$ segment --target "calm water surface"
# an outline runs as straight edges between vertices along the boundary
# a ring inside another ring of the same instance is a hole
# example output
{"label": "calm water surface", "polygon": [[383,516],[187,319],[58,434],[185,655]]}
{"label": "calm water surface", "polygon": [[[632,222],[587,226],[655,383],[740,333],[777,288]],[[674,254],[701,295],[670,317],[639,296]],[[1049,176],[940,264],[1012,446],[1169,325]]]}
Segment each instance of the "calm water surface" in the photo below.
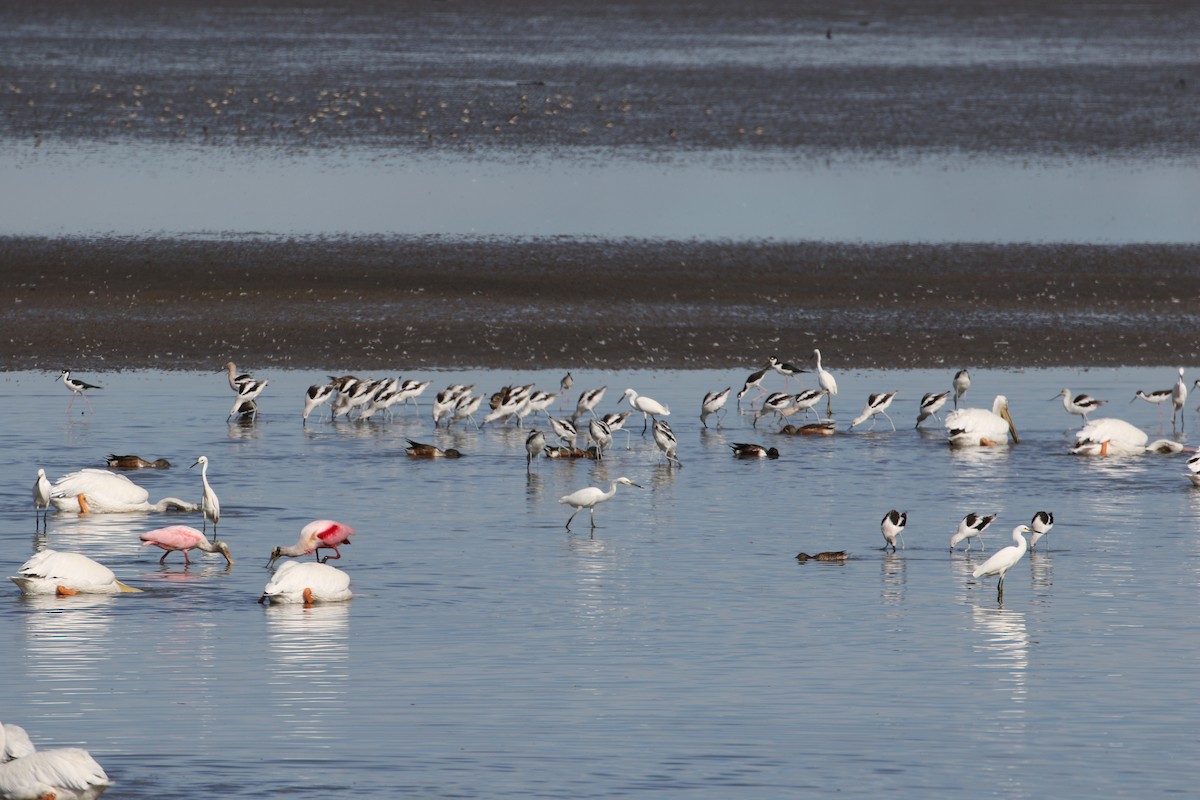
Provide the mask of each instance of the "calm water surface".
{"label": "calm water surface", "polygon": [[[975,372],[968,405],[989,406],[995,393],[1008,394],[1022,442],[1010,451],[952,453],[935,430],[913,431],[918,398],[949,385],[950,372],[842,372],[835,412],[843,430],[871,391],[899,389],[891,427],[815,439],[778,437],[731,412],[722,428],[701,429],[697,406],[704,391],[741,383],[743,372],[576,372],[576,390],[608,384],[602,411],[614,410],[626,385],[670,404],[683,468],[668,468],[632,419],[605,463],[543,461],[526,473],[522,431],[505,427],[432,432],[428,404],[387,421],[300,424],[301,394],[323,374],[273,371],[257,425],[225,424],[230,396],[222,375],[149,372],[82,375],[106,387],[92,396],[95,414],[65,413],[69,395],[48,373],[8,373],[0,382],[5,407],[0,562],[6,576],[42,545],[88,553],[146,592],[109,598],[22,599],[11,585],[0,605],[0,667],[9,683],[0,718],[25,725],[40,745],[87,745],[118,783],[108,797],[509,796],[781,796],[807,790],[848,796],[990,794],[1012,797],[1162,795],[1192,791],[1200,775],[1195,719],[1200,643],[1194,623],[1200,572],[1200,494],[1183,477],[1185,455],[1099,460],[1065,454],[1077,420],[1048,399],[1065,385],[1111,400],[1110,411],[1159,435],[1156,409],[1127,403],[1136,390],[1170,387],[1174,369]],[[220,529],[237,563],[200,555],[191,566],[138,546],[139,532],[200,516],[51,514],[47,536],[35,535],[29,490],[39,465],[53,478],[84,466],[100,466],[108,452],[170,458],[175,468],[132,474],[152,495],[199,499],[200,477],[186,466],[205,453],[223,509]],[[351,573],[356,596],[350,603],[307,609],[258,606],[271,547],[294,542],[303,523],[333,517],[359,531],[338,565]],[[969,577],[980,556],[947,552],[948,537],[969,510],[1001,514],[984,538],[990,553],[1006,542],[1010,530],[1044,508],[1056,514],[1055,532],[1009,575],[1002,607],[993,582]],[[593,536],[582,514],[568,533],[562,494],[623,475],[641,483],[600,507]],[[429,373],[437,387],[463,380],[489,392],[511,382],[556,386],[560,373]],[[892,507],[910,512],[905,550],[883,554],[878,520]],[[403,455],[406,437],[459,448],[470,456],[457,461],[414,461]],[[776,444],[783,457],[763,463],[731,459],[729,442]],[[848,549],[845,564],[796,563],[795,553]],[[1192,401],[1186,427],[1200,429]]]}

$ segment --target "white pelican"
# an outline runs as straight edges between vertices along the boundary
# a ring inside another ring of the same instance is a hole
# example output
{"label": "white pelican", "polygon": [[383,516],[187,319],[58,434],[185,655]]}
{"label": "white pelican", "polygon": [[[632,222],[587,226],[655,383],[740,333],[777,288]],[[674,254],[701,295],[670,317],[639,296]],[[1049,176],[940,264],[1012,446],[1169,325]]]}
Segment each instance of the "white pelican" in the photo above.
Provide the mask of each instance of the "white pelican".
{"label": "white pelican", "polygon": [[957,411],[959,400],[963,395],[970,388],[971,382],[968,370],[962,369],[955,374],[952,383],[952,387],[955,393],[954,403],[954,407]]}
{"label": "white pelican", "polygon": [[1020,525],[1013,529],[1012,536],[1014,544],[1003,548],[999,550],[972,572],[973,577],[978,578],[993,575],[999,575],[997,599],[1002,601],[1004,574],[1017,563],[1026,554],[1028,547],[1027,542],[1022,534],[1031,532],[1030,526]]}
{"label": "white pelican", "polygon": [[1134,455],[1143,453],[1147,451],[1148,434],[1129,423],[1115,418],[1103,418],[1088,422],[1076,435],[1075,445],[1071,449],[1071,454],[1082,455]]}
{"label": "white pelican", "polygon": [[996,397],[991,410],[973,408],[957,409],[946,416],[944,423],[951,447],[1000,446],[1007,445],[1010,434],[1014,444],[1019,442],[1009,411],[1007,398],[1002,395]]}
{"label": "white pelican", "polygon": [[644,421],[643,435],[648,427],[648,419],[653,416],[656,420],[660,416],[670,416],[670,411],[668,407],[646,396],[640,396],[633,388],[627,388],[623,394],[621,400],[628,398],[629,404],[633,410],[643,413]]}
{"label": "white pelican", "polygon": [[1072,397],[1069,388],[1063,388],[1061,392],[1050,400],[1062,398],[1064,409],[1069,413],[1081,416],[1086,424],[1088,414],[1100,408],[1106,401],[1096,399],[1086,394],[1080,394]]}
{"label": "white pelican", "polygon": [[[94,800],[113,784],[103,769],[87,751],[79,748],[57,748],[49,750],[31,752],[0,764],[0,798],[8,800]],[[9,750],[8,733],[14,729],[24,734],[20,727],[3,724],[0,728],[0,754]],[[23,753],[28,739],[27,734],[20,746]]]}
{"label": "white pelican", "polygon": [[759,393],[754,399],[753,397],[750,404],[752,408],[757,398],[766,393],[761,384],[767,373],[772,369],[769,366],[750,374],[746,380],[743,387],[736,395],[737,401],[739,408],[741,399],[746,395],[751,388],[759,388]]}
{"label": "white pelican", "polygon": [[570,531],[570,523],[579,510],[586,508],[590,509],[591,527],[595,528],[594,517],[594,510],[596,505],[612,498],[616,493],[618,485],[626,485],[643,488],[626,477],[619,477],[611,482],[610,489],[606,492],[597,487],[587,487],[560,498],[558,503],[572,506],[575,510],[568,519],[565,528]]}
{"label": "white pelican", "polygon": [[704,427],[707,428],[706,420],[708,415],[718,414],[718,427],[720,427],[721,419],[721,412],[726,403],[732,387],[728,387],[723,390],[710,392],[706,393],[703,399],[700,418]]}
{"label": "white pelican", "polygon": [[185,511],[198,511],[201,506],[173,497],[167,497],[154,504],[148,502],[149,493],[123,475],[97,469],[85,469],[60,477],[52,487],[51,502],[59,511],[77,511],[81,513],[113,513],[147,511],[163,512],[168,510]]}
{"label": "white pelican", "polygon": [[1181,430],[1185,429],[1185,415],[1179,414],[1183,409],[1188,393],[1188,389],[1183,379],[1184,373],[1184,368],[1180,367],[1178,371],[1179,375],[1177,382],[1173,388],[1171,398],[1173,410],[1172,419],[1173,430],[1175,428],[1176,420],[1176,416],[1179,415]]}
{"label": "white pelican", "polygon": [[[340,546],[351,544],[350,538],[356,533],[351,526],[328,519],[312,521],[304,527],[296,544],[288,546],[278,546],[274,548],[267,566],[273,564],[275,560],[283,556],[296,557],[313,553],[319,562],[324,563],[331,559],[340,559]],[[335,554],[322,559],[319,555],[319,549],[333,549]]]}
{"label": "white pelican", "polygon": [[183,551],[185,558],[185,564],[190,564],[189,550],[195,548],[208,553],[220,553],[231,567],[234,563],[227,545],[215,539],[211,541],[201,532],[189,526],[174,525],[142,533],[139,537],[144,546],[157,546],[164,551],[159,563],[165,563],[165,559],[170,552]]}
{"label": "white pelican", "polygon": [[668,423],[664,420],[656,420],[653,429],[653,437],[656,444],[666,457],[669,464],[672,463],[682,466],[682,464],[676,456],[677,448],[677,441],[673,432]]}
{"label": "white pelican", "polygon": [[61,379],[64,384],[73,394],[67,408],[68,412],[77,396],[82,396],[87,404],[90,411],[91,410],[90,401],[87,397],[85,392],[89,389],[99,389],[103,388],[78,379],[72,378],[69,370],[64,369],[61,373]]}
{"label": "white pelican", "polygon": [[960,521],[958,529],[952,536],[950,540],[950,551],[953,552],[957,544],[962,541],[967,540],[967,551],[971,549],[971,538],[978,538],[981,548],[983,548],[981,533],[997,518],[996,514],[984,516],[974,513],[969,513]]}
{"label": "white pelican", "polygon": [[827,416],[832,416],[832,397],[838,393],[837,383],[833,375],[823,368],[821,362],[821,354],[819,349],[814,349],[813,354],[816,364],[816,371],[818,375],[818,384],[822,390],[826,391],[827,401]]}
{"label": "white pelican", "polygon": [[766,448],[759,444],[751,443],[735,443],[728,445],[732,448],[734,457],[744,459],[759,459],[763,458],[774,459],[779,458],[779,451],[774,447]]}
{"label": "white pelican", "polygon": [[890,406],[897,392],[893,391],[886,393],[878,393],[870,394],[861,414],[852,421],[848,429],[850,429],[863,422],[869,417],[872,421],[872,431],[875,424],[875,416],[881,414],[887,418],[895,431],[895,426],[889,415],[886,414],[886,408]]}
{"label": "white pelican", "polygon": [[317,602],[336,602],[351,599],[350,576],[338,568],[319,562],[305,562],[289,561],[280,566],[265,587],[258,603],[264,603],[269,600],[273,603],[302,603],[307,606]]}
{"label": "white pelican", "polygon": [[1039,539],[1048,534],[1049,534],[1054,524],[1054,518],[1052,512],[1042,511],[1038,511],[1033,517],[1030,524],[1032,534],[1029,540],[1029,547],[1031,551]]}
{"label": "white pelican", "polygon": [[920,402],[919,413],[915,427],[919,427],[921,422],[931,416],[940,421],[937,413],[944,405],[947,401],[951,392],[947,391],[938,393],[934,392],[924,394]]}
{"label": "white pelican", "polygon": [[302,422],[306,425],[307,420],[311,413],[319,406],[329,401],[336,393],[334,386],[327,384],[316,384],[309,387],[305,395],[302,417]]}
{"label": "white pelican", "polygon": [[533,462],[541,453],[545,446],[546,442],[544,433],[534,428],[526,438],[525,446],[527,453],[527,471],[529,470]]}
{"label": "white pelican", "polygon": [[884,517],[881,522],[881,532],[885,541],[884,551],[890,545],[894,553],[896,549],[896,541],[899,537],[903,545],[902,534],[907,522],[907,512],[900,512],[892,509]]}
{"label": "white pelican", "polygon": [[77,553],[56,551],[48,549],[36,554],[19,568],[17,575],[9,577],[25,595],[39,595],[56,594],[62,596],[81,594],[113,594],[123,592],[140,592],[141,590],[128,586],[118,580],[110,569],[87,557]]}
{"label": "white pelican", "polygon": [[39,468],[37,472],[37,478],[33,487],[32,494],[35,507],[35,529],[39,515],[44,526],[50,505],[51,491],[52,487],[47,477],[44,469]]}
{"label": "white pelican", "polygon": [[211,520],[214,525],[214,539],[216,534],[216,529],[220,515],[220,507],[218,498],[207,479],[208,458],[202,454],[192,466],[200,465],[203,489],[202,501],[201,505],[204,521],[203,527],[206,531],[207,520]]}
{"label": "white pelican", "polygon": [[37,751],[27,733],[21,726],[9,723],[1,723],[0,728],[0,763],[27,756]]}

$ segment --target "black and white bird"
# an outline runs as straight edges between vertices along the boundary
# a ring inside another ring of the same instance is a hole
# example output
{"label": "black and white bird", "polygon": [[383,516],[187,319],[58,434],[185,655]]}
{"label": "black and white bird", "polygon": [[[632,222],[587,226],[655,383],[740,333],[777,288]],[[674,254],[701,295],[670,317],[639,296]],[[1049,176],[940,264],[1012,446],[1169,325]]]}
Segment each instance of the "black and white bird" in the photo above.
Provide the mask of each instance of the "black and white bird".
{"label": "black and white bird", "polygon": [[942,419],[936,414],[946,403],[951,393],[949,390],[944,392],[933,392],[927,393],[921,398],[916,427],[919,427],[921,422],[932,416],[940,423]]}
{"label": "black and white bird", "polygon": [[785,392],[773,392],[763,402],[759,410],[755,413],[752,427],[756,427],[758,421],[761,417],[771,413],[780,414],[795,403],[795,396]]}
{"label": "black and white bird", "polygon": [[751,373],[746,380],[743,387],[736,395],[737,403],[740,409],[740,403],[743,397],[749,392],[751,388],[757,388],[759,392],[750,402],[750,407],[753,408],[754,404],[759,397],[766,394],[766,390],[760,385],[771,368],[769,366],[758,371]]}
{"label": "black and white bird", "polygon": [[597,416],[594,410],[605,394],[607,386],[603,386],[597,389],[585,390],[580,394],[578,399],[576,409],[571,419],[571,423],[576,423],[578,419],[586,414],[590,413],[593,417]]}
{"label": "black and white bird", "polygon": [[894,553],[896,550],[896,542],[899,538],[903,545],[902,534],[907,522],[907,512],[900,512],[896,510],[890,510],[883,518],[881,522],[881,532],[885,541],[884,551],[890,546]]}
{"label": "black and white bird", "polygon": [[657,419],[653,425],[653,437],[656,444],[670,462],[682,466],[676,455],[677,451],[677,440],[669,424],[665,420]]}
{"label": "black and white bird", "polygon": [[598,460],[603,460],[604,452],[608,449],[612,442],[612,432],[609,426],[598,418],[594,418],[589,421],[589,439],[594,442],[596,447]]}
{"label": "black and white bird", "polygon": [[1029,541],[1029,549],[1032,550],[1039,539],[1049,534],[1054,524],[1054,517],[1051,512],[1043,511],[1039,511],[1033,517],[1029,526],[1032,531]]}
{"label": "black and white bird", "polygon": [[888,419],[894,431],[896,430],[894,423],[886,413],[886,409],[890,406],[897,392],[893,391],[886,393],[876,393],[870,394],[862,412],[851,423],[848,429],[852,430],[857,425],[869,418],[873,421],[870,429],[874,429],[876,415],[881,415]]}
{"label": "black and white bird", "polygon": [[953,378],[952,385],[955,394],[954,403],[954,408],[958,409],[958,401],[969,388],[971,384],[970,376],[968,370],[962,369],[957,372]]}
{"label": "black and white bird", "polygon": [[552,417],[548,417],[553,433],[568,446],[573,449],[576,447],[578,432],[575,425],[571,422],[566,420],[562,420]]}
{"label": "black and white bird", "polygon": [[790,363],[784,362],[774,356],[770,356],[768,360],[768,366],[774,371],[788,379],[792,376],[809,371]]}
{"label": "black and white bird", "polygon": [[95,389],[102,389],[102,387],[90,383],[76,378],[72,378],[70,370],[63,369],[61,373],[60,377],[66,388],[72,392],[72,398],[68,405],[68,412],[77,396],[82,396],[87,404],[90,411],[91,410],[90,401],[87,397],[86,390]]}
{"label": "black and white bird", "polygon": [[268,384],[268,380],[252,380],[241,385],[234,403],[228,415],[227,420],[238,414],[248,413],[242,409],[249,407],[251,411],[247,412],[254,418],[257,414],[257,406],[254,402]]}
{"label": "black and white bird", "polygon": [[965,540],[968,552],[971,547],[971,540],[978,538],[982,550],[984,549],[981,534],[997,518],[996,514],[984,516],[974,513],[968,513],[960,522],[957,530],[950,540],[950,551],[953,552],[957,544]]}
{"label": "black and white bird", "polygon": [[1069,388],[1063,388],[1059,394],[1049,399],[1054,400],[1061,397],[1064,408],[1068,413],[1078,415],[1087,423],[1087,415],[1093,411],[1098,410],[1106,401],[1096,399],[1086,394],[1072,395]]}
{"label": "black and white bird", "polygon": [[309,416],[316,408],[330,400],[337,392],[331,384],[317,384],[309,387],[306,392],[305,396],[302,420],[305,426]]}
{"label": "black and white bird", "polygon": [[706,420],[709,415],[717,414],[718,424],[720,428],[722,414],[729,395],[731,391],[731,387],[726,387],[724,390],[705,393],[702,403],[700,418],[704,427],[707,428],[707,424]]}
{"label": "black and white bird", "polygon": [[734,443],[729,445],[733,451],[733,457],[743,459],[759,459],[763,458],[772,459],[777,459],[779,456],[779,451],[774,447],[767,448],[762,445],[754,443]]}
{"label": "black and white bird", "polygon": [[533,429],[526,438],[525,446],[527,453],[527,471],[535,460],[544,449],[546,443],[545,436],[540,430]]}

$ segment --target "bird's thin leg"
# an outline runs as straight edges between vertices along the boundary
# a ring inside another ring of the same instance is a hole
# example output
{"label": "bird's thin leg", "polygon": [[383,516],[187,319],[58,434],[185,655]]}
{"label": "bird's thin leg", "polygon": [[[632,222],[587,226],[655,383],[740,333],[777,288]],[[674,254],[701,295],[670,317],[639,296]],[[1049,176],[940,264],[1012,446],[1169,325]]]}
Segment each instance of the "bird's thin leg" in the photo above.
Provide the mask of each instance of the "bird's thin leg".
{"label": "bird's thin leg", "polygon": [[894,432],[896,430],[894,422],[894,421],[891,420],[890,416],[885,413],[887,412],[881,412],[885,418],[887,418],[891,424]]}
{"label": "bird's thin leg", "polygon": [[576,509],[568,519],[565,526],[566,530],[570,530],[570,526],[571,522],[576,514],[577,514],[579,509]]}
{"label": "bird's thin leg", "polygon": [[82,394],[88,407],[89,411],[92,411],[92,408],[90,404],[90,401],[86,395],[87,394]]}
{"label": "bird's thin leg", "polygon": [[[160,558],[160,564],[164,564],[166,556],[169,554],[169,551],[164,551],[164,552]],[[185,552],[185,556],[186,558],[186,554]]]}
{"label": "bird's thin leg", "polygon": [[68,412],[71,408],[75,399],[76,399],[76,395],[73,393],[67,408]]}
{"label": "bird's thin leg", "polygon": [[594,510],[595,506],[593,506],[589,509],[590,513],[590,518],[591,526],[594,530],[595,526],[594,515]]}
{"label": "bird's thin leg", "polygon": [[643,434],[644,436],[648,426],[648,414],[645,412],[643,412],[644,422]]}
{"label": "bird's thin leg", "polygon": [[[185,564],[190,564],[190,558],[187,550],[186,549],[182,552],[184,552],[185,558]],[[166,554],[167,553],[164,553],[164,558]]]}

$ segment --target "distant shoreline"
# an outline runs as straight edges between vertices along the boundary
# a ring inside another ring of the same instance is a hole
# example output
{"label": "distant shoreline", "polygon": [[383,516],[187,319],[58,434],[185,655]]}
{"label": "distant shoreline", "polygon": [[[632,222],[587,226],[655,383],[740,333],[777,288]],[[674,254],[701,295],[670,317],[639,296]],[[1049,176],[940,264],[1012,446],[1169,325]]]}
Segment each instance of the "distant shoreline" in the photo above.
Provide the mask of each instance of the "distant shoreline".
{"label": "distant shoreline", "polygon": [[828,363],[846,368],[912,368],[1193,365],[1199,362],[1200,245],[879,245],[563,240],[368,238],[275,240],[81,239],[0,238],[3,363],[7,369],[217,369],[230,358],[250,366],[334,369],[341,364],[400,371],[419,368],[649,368],[653,369],[754,368],[772,355],[801,364],[820,346]]}

